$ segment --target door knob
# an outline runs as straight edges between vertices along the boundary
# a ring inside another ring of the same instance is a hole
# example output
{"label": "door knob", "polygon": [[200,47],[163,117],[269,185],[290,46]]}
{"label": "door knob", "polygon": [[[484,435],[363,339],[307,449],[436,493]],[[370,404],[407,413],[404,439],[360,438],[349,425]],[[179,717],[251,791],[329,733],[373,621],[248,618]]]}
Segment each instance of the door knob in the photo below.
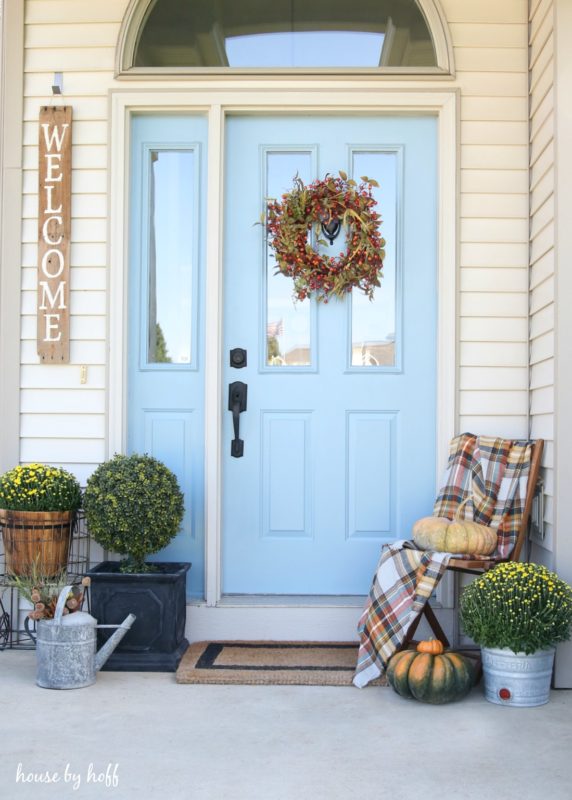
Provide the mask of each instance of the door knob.
{"label": "door knob", "polygon": [[243,457],[244,451],[244,441],[239,437],[240,414],[247,409],[247,384],[237,380],[229,385],[229,396],[228,409],[232,412],[234,435],[231,445],[231,456],[237,458]]}

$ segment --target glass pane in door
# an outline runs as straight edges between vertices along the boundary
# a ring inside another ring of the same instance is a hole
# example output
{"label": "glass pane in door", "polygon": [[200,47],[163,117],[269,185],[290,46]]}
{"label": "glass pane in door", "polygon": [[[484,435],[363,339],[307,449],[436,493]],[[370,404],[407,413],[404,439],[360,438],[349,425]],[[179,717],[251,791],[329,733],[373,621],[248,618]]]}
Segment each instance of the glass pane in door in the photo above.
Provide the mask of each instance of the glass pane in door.
{"label": "glass pane in door", "polygon": [[360,291],[352,291],[351,367],[396,367],[398,363],[399,338],[398,333],[399,318],[398,311],[397,253],[399,248],[397,219],[398,205],[397,201],[398,185],[398,152],[354,151],[352,168],[353,176],[357,180],[362,176],[373,178],[380,184],[372,190],[382,218],[381,232],[386,241],[383,274],[380,287],[376,288],[372,301]]}
{"label": "glass pane in door", "polygon": [[192,349],[193,260],[196,246],[195,199],[193,189],[196,180],[194,151],[152,150],[149,155],[151,160],[149,196],[149,240],[147,362],[154,364],[190,364]]}
{"label": "glass pane in door", "polygon": [[[312,362],[311,347],[311,324],[312,302],[295,302],[293,298],[293,284],[290,279],[277,272],[276,260],[272,251],[268,246],[266,265],[267,270],[266,283],[266,367],[303,367],[310,366]],[[278,199],[293,187],[293,179],[297,175],[307,184],[313,179],[313,160],[311,151],[280,151],[268,150],[266,156],[266,198]]]}

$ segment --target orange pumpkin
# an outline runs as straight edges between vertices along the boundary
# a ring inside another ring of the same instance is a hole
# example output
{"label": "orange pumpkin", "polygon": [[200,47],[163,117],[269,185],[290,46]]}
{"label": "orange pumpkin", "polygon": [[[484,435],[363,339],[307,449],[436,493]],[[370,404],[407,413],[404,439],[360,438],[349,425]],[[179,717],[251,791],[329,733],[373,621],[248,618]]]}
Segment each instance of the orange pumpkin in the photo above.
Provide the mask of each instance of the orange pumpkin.
{"label": "orange pumpkin", "polygon": [[453,521],[443,517],[426,517],[419,520],[413,525],[413,540],[420,549],[454,553],[482,555],[491,555],[497,547],[498,540],[497,531],[488,526],[482,525],[473,521],[461,518],[461,513],[470,498],[467,498],[457,509]]}
{"label": "orange pumpkin", "polygon": [[417,651],[421,653],[429,653],[433,655],[438,655],[444,653],[444,647],[442,642],[436,639],[429,640],[422,641],[417,644]]}

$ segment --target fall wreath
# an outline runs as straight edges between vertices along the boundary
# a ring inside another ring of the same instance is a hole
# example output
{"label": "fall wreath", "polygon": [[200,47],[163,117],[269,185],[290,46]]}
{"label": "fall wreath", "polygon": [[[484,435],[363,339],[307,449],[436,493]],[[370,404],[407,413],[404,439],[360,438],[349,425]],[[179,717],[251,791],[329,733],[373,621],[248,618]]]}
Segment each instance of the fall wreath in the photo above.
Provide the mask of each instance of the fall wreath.
{"label": "fall wreath", "polygon": [[[294,296],[301,301],[314,294],[319,301],[327,302],[331,296],[342,297],[356,286],[372,299],[375,288],[379,286],[383,265],[385,241],[380,234],[381,216],[375,211],[376,201],[372,194],[372,188],[379,185],[374,180],[363,176],[359,185],[340,170],[339,178],[327,174],[323,180],[316,180],[307,185],[296,175],[292,190],[282,195],[280,201],[272,200],[268,203],[266,220],[269,245],[274,252],[277,264],[277,271],[294,280]],[[324,235],[332,242],[340,229],[345,228],[346,246],[337,256],[330,256],[318,250],[318,246],[327,246]],[[313,232],[315,245],[309,240]]]}

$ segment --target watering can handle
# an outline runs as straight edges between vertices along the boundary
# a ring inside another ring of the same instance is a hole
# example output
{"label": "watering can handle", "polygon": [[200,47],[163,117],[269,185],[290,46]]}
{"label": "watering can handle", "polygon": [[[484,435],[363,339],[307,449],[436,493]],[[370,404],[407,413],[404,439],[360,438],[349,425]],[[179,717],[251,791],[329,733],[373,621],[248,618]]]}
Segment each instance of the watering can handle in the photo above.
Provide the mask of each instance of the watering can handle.
{"label": "watering can handle", "polygon": [[[73,588],[71,585],[63,588],[60,593],[54,615],[54,621],[58,624],[62,623],[63,610],[64,610],[68,595]],[[35,644],[36,642],[36,637],[30,627],[30,617],[26,615],[24,622],[24,627],[26,632],[30,637]]]}
{"label": "watering can handle", "polygon": [[63,588],[60,593],[58,599],[54,615],[54,619],[55,623],[59,625],[62,623],[62,619],[63,613],[67,599],[68,595],[72,590],[72,584]]}
{"label": "watering can handle", "polygon": [[[63,588],[60,593],[54,615],[55,624],[61,624],[62,620],[63,612],[68,595],[73,588],[71,585]],[[30,619],[27,615],[24,621],[24,627],[26,632],[34,642],[36,642],[36,638],[30,627]]]}
{"label": "watering can handle", "polygon": [[27,634],[32,640],[35,644],[37,641],[36,637],[30,626],[30,617],[26,616],[24,620],[24,627]]}

